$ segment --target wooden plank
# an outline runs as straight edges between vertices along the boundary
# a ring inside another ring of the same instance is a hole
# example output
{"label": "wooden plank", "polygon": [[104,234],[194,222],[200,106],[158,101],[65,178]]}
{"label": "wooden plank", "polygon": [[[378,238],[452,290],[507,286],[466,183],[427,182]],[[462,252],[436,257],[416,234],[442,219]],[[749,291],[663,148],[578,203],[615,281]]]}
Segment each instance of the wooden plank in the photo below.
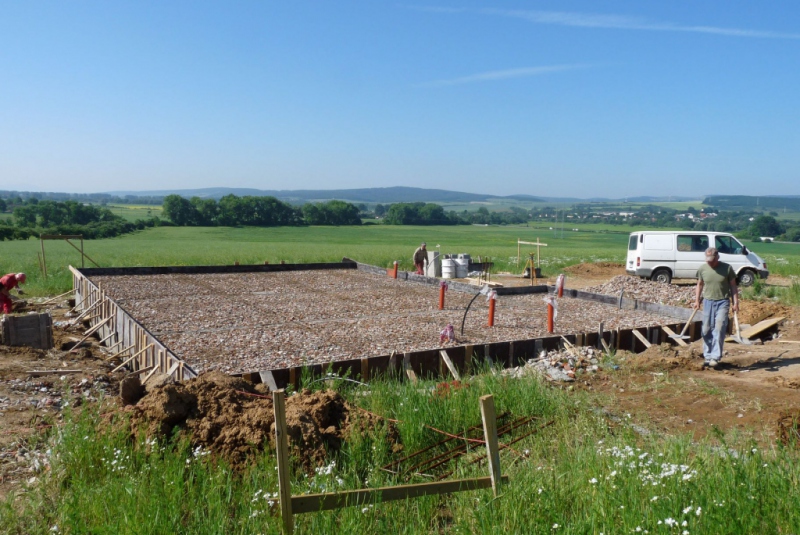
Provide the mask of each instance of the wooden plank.
{"label": "wooden plank", "polygon": [[279,390],[276,384],[275,378],[270,370],[266,370],[264,371],[260,371],[259,374],[262,381],[268,387],[271,392],[275,392]]}
{"label": "wooden plank", "polygon": [[480,398],[480,403],[483,427],[486,444],[490,475],[494,495],[497,496],[501,485],[502,480],[496,422],[496,415],[494,403],[492,395],[485,395]]}
{"label": "wooden plank", "polygon": [[650,348],[651,344],[644,335],[643,335],[636,329],[632,329],[631,332],[644,344],[646,348]]}
{"label": "wooden plank", "polygon": [[445,350],[440,350],[440,356],[442,360],[453,376],[455,380],[460,380],[459,374],[456,368]]}
{"label": "wooden plank", "polygon": [[[683,347],[687,347],[688,345],[685,341],[679,338],[669,338],[669,340],[674,340],[679,346]],[[662,326],[663,330],[671,337],[676,336],[676,333],[671,329],[667,326]]]}
{"label": "wooden plank", "polygon": [[410,353],[404,353],[403,360],[403,368],[406,374],[410,380],[415,384],[418,380],[411,366],[410,357]]}
{"label": "wooden plank", "polygon": [[113,373],[119,370],[138,356],[143,353],[149,349],[154,345],[150,344],[139,351],[127,359],[109,373]]}
{"label": "wooden plank", "polygon": [[129,346],[129,347],[125,348],[114,354],[104,359],[107,361],[111,360],[135,348],[134,344]]}
{"label": "wooden plank", "polygon": [[65,369],[63,370],[34,370],[27,372],[29,376],[36,377],[50,375],[61,375],[81,373],[84,371],[71,369],[67,370]]}
{"label": "wooden plank", "polygon": [[762,321],[753,326],[748,328],[741,331],[741,337],[744,338],[749,339],[771,328],[776,326],[786,318],[784,317],[778,317]]}
{"label": "wooden plank", "polygon": [[361,380],[365,382],[369,380],[369,359],[367,358],[361,358]]}
{"label": "wooden plank", "polygon": [[109,317],[90,328],[75,346],[70,351],[70,353],[78,352],[77,351],[81,343],[82,343],[86,340],[91,336],[104,325],[110,321],[114,317],[110,316]]}
{"label": "wooden plank", "polygon": [[[405,485],[348,491],[337,493],[300,495],[291,498],[291,509],[294,514],[302,514],[372,503],[379,503],[414,498],[429,495],[434,495],[489,488],[493,485],[490,476],[477,478]],[[503,476],[502,483],[508,483],[508,476]]]}
{"label": "wooden plank", "polygon": [[464,345],[464,368],[467,375],[471,374],[473,362],[474,354],[474,349],[472,345]]}
{"label": "wooden plank", "polygon": [[285,394],[282,389],[273,392],[273,397],[276,449],[279,490],[279,498],[282,522],[284,534],[292,534],[294,526],[293,517],[293,502],[291,492],[290,472],[287,427],[285,413]]}

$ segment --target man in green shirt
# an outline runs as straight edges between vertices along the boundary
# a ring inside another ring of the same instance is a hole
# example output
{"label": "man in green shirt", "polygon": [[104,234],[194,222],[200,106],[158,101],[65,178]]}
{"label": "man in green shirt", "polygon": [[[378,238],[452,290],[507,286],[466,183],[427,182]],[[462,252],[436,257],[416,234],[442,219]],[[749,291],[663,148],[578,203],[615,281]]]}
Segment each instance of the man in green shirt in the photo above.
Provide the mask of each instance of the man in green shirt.
{"label": "man in green shirt", "polygon": [[697,272],[696,300],[694,304],[694,309],[699,309],[702,301],[703,307],[703,324],[702,328],[703,342],[703,352],[705,364],[712,368],[716,367],[723,354],[723,345],[728,326],[728,317],[731,299],[734,312],[738,312],[738,288],[736,282],[736,275],[731,265],[719,261],[719,254],[717,249],[712,247],[706,250],[706,264],[701,265]]}

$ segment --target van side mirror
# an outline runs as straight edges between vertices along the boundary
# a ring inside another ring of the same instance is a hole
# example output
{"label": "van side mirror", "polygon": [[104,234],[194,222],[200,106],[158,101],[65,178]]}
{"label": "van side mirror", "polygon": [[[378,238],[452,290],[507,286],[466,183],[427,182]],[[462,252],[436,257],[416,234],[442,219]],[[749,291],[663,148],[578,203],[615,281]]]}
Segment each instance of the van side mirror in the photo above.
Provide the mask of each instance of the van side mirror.
{"label": "van side mirror", "polygon": [[749,254],[749,252],[746,246],[743,246],[742,249],[742,254],[745,255]]}

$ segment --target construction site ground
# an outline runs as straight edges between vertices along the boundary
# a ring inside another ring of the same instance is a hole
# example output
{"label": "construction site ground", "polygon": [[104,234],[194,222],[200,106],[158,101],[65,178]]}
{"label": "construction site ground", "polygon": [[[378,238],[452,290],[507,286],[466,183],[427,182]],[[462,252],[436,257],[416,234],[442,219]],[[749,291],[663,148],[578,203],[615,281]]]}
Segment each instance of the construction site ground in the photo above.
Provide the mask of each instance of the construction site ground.
{"label": "construction site ground", "polygon": [[[615,357],[618,369],[608,366],[593,375],[581,375],[572,383],[553,382],[553,387],[585,391],[611,421],[628,422],[652,433],[671,435],[690,434],[696,440],[713,434],[715,427],[723,432],[737,430],[750,435],[761,444],[775,444],[779,419],[787,410],[800,408],[800,310],[771,302],[744,301],[741,316],[744,324],[778,315],[786,318],[775,334],[759,345],[745,346],[727,342],[723,364],[716,370],[703,369],[699,341],[685,348],[655,346],[639,356],[620,351]],[[104,400],[114,406],[122,405],[117,396],[123,372],[108,375],[114,364],[107,361],[96,340],[72,353],[67,351],[81,333],[78,329],[65,330],[66,303],[49,308],[54,320],[56,348],[48,351],[0,346],[0,451],[0,500],[13,490],[23,490],[27,482],[48,470],[47,443],[41,437],[55,426],[62,425],[64,408]],[[568,287],[576,287],[584,280],[591,287],[620,274],[612,270],[602,275],[568,275]],[[30,370],[77,370],[77,373],[57,373],[32,378]]]}

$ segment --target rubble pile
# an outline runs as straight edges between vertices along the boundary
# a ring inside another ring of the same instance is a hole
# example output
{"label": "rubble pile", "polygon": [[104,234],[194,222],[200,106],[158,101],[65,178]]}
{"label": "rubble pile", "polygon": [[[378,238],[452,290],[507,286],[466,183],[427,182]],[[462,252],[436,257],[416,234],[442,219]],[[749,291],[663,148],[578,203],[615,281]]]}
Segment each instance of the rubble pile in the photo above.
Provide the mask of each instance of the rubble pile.
{"label": "rubble pile", "polygon": [[591,347],[570,347],[554,351],[542,351],[538,358],[529,359],[524,366],[509,369],[502,371],[505,375],[516,378],[533,373],[552,381],[570,382],[574,381],[576,376],[585,373],[593,374],[602,369],[601,359],[602,355],[601,351]]}
{"label": "rubble pile", "polygon": [[679,286],[672,284],[665,284],[626,275],[619,275],[601,285],[584,288],[583,291],[600,294],[617,296],[624,291],[624,297],[648,302],[680,307],[689,307],[695,300],[695,286]]}

